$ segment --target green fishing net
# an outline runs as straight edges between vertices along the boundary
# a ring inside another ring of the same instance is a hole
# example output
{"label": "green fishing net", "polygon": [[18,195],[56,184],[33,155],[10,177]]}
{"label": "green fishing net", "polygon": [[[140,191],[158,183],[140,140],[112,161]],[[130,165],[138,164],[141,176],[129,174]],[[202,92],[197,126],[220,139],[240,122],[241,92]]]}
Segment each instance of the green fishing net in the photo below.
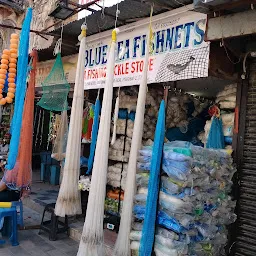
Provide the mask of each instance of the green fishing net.
{"label": "green fishing net", "polygon": [[54,64],[52,69],[50,73],[47,77],[43,82],[42,85],[43,93],[42,97],[38,103],[39,106],[45,109],[52,111],[62,111],[67,110],[67,105],[65,104],[67,100],[67,96],[69,92],[70,88],[70,86],[68,82],[65,77],[61,55],[62,54],[58,53]]}

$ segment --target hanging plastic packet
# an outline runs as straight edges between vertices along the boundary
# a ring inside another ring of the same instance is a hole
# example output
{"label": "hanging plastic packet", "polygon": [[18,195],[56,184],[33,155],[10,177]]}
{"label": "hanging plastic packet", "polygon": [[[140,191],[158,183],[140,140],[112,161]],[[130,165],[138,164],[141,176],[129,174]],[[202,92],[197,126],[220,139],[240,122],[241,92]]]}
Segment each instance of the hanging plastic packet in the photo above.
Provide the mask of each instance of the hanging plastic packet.
{"label": "hanging plastic packet", "polygon": [[164,227],[177,233],[182,233],[186,231],[186,229],[180,225],[180,223],[175,219],[168,215],[162,211],[159,211],[158,214],[157,218],[158,224]]}
{"label": "hanging plastic packet", "polygon": [[180,170],[176,168],[172,167],[169,167],[164,164],[162,166],[163,171],[171,178],[177,179],[181,181],[186,181],[188,178],[186,174]]}
{"label": "hanging plastic packet", "polygon": [[183,200],[173,197],[175,196],[168,195],[162,192],[160,192],[159,201],[160,206],[166,209],[171,212],[180,213],[192,213],[193,211],[193,204],[189,202],[184,202]]}

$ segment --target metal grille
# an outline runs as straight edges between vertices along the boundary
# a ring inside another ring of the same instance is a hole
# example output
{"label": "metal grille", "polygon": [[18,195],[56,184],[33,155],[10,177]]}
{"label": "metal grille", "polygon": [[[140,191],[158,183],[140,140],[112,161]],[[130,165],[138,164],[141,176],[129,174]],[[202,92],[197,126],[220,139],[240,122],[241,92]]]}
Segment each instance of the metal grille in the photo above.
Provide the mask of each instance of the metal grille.
{"label": "metal grille", "polygon": [[236,249],[235,256],[256,256],[256,62],[252,63],[247,94],[247,99],[245,115],[245,121],[244,128],[245,126],[244,137],[243,150],[237,154],[242,154],[242,158],[240,168],[240,195],[238,209],[238,225],[237,227],[238,235],[236,243]]}

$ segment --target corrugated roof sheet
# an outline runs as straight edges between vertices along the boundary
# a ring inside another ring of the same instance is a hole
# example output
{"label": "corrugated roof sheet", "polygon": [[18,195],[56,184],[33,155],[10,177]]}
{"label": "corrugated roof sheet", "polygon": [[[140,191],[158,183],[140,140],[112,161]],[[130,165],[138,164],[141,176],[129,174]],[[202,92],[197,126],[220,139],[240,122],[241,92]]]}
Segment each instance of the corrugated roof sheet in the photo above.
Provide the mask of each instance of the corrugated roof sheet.
{"label": "corrugated roof sheet", "polygon": [[[154,15],[158,14],[178,8],[183,6],[194,2],[191,0],[129,0],[125,0],[119,3],[119,7],[120,13],[118,17],[117,26],[120,26],[134,22],[138,19],[142,18],[149,17],[151,9],[151,3],[154,3]],[[115,18],[117,6],[115,5],[111,7],[105,8],[105,14],[102,18],[102,11],[95,11],[94,13],[87,17],[88,35],[91,35],[108,30],[113,28],[115,23]],[[81,26],[85,20],[81,20],[75,21],[64,26],[64,37],[63,42],[65,42],[65,37],[73,40],[77,40],[81,30]],[[55,45],[53,45],[49,48],[41,51],[39,51],[39,57],[40,61],[41,61],[53,58],[51,54]],[[73,47],[73,49],[64,49],[68,46],[62,49],[62,56],[73,54],[79,51]],[[61,30],[60,28],[54,31],[59,34]],[[50,54],[49,56],[48,51]]]}

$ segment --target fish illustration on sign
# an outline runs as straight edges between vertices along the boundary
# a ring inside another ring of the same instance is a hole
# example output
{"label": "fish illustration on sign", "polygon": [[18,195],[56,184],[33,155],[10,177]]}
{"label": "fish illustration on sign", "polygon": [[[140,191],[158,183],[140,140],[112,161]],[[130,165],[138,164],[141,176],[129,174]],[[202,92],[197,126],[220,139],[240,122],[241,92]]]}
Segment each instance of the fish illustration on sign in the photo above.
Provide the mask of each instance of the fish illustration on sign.
{"label": "fish illustration on sign", "polygon": [[192,55],[189,60],[184,64],[183,65],[179,64],[168,64],[167,67],[169,70],[175,74],[179,74],[188,67],[191,62],[195,60],[195,59]]}

